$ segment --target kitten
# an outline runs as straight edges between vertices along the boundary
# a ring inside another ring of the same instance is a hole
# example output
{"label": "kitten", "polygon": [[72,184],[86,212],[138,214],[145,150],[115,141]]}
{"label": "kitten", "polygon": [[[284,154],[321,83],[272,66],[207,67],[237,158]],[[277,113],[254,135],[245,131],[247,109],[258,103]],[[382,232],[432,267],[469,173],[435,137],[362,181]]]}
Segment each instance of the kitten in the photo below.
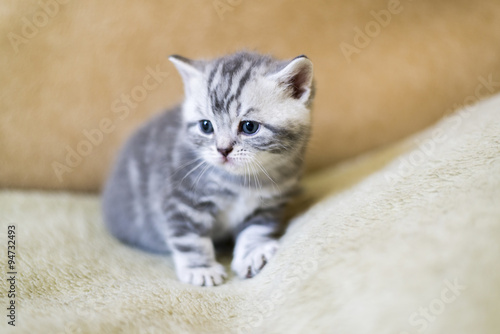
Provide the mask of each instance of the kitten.
{"label": "kitten", "polygon": [[178,278],[183,282],[205,286],[220,285],[226,276],[223,266],[216,262],[213,242],[231,234],[235,239],[234,255],[231,267],[240,278],[249,278],[259,273],[278,249],[277,235],[284,207],[290,196],[296,189],[310,130],[310,108],[313,97],[313,65],[307,57],[300,56],[290,61],[279,61],[267,56],[246,52],[241,52],[210,61],[193,61],[180,56],[170,57],[183,79],[185,90],[185,100],[183,104],[156,117],[141,128],[128,140],[120,155],[103,192],[103,209],[108,228],[120,240],[150,251],[172,253]]}

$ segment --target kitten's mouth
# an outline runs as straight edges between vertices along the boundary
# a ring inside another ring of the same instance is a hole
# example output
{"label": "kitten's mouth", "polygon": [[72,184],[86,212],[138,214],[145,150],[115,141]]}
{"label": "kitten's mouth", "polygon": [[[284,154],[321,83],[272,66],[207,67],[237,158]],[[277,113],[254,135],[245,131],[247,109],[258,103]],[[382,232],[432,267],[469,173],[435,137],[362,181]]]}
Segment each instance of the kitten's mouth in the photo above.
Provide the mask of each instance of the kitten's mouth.
{"label": "kitten's mouth", "polygon": [[218,165],[230,171],[233,171],[234,173],[234,169],[238,167],[238,165],[235,161],[235,160],[230,157],[225,157],[221,156],[218,160]]}
{"label": "kitten's mouth", "polygon": [[242,161],[237,158],[230,156],[224,156],[220,155],[215,159],[213,160],[213,164],[217,166],[223,170],[232,174],[238,175],[242,175],[245,171],[244,163]]}
{"label": "kitten's mouth", "polygon": [[234,162],[231,158],[227,157],[223,157],[225,156],[221,157],[220,162],[223,165],[234,165]]}

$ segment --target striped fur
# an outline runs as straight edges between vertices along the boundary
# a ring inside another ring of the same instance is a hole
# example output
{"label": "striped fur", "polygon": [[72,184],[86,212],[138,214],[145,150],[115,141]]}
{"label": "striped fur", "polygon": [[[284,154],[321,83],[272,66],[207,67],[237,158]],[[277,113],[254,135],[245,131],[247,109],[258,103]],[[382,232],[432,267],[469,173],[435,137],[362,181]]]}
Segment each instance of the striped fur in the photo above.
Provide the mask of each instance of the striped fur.
{"label": "striped fur", "polygon": [[[302,159],[310,132],[310,107],[313,95],[311,62],[303,55],[287,62],[245,51],[210,61],[192,61],[179,56],[170,57],[184,80],[186,98],[182,105],[156,117],[138,130],[125,145],[103,191],[103,211],[109,230],[122,241],[150,251],[172,253],[179,279],[184,282],[208,286],[221,284],[225,276],[224,268],[216,262],[212,241],[233,235],[236,240],[232,269],[242,278],[251,277],[258,273],[276,251],[278,243],[275,239],[284,206],[296,188],[302,165]],[[242,132],[242,121],[252,121],[259,125],[258,132],[250,135]],[[209,120],[213,127],[213,134],[201,131],[200,120]]]}

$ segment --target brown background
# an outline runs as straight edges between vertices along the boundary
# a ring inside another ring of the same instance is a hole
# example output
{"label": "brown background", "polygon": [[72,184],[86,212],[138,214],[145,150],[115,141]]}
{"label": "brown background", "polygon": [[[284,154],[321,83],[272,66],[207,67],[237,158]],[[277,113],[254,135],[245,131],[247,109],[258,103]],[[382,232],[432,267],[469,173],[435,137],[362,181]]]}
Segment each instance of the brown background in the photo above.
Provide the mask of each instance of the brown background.
{"label": "brown background", "polygon": [[[85,190],[99,189],[121,143],[145,118],[182,100],[182,88],[179,76],[165,57],[174,53],[193,58],[209,58],[244,48],[272,54],[281,58],[291,58],[301,54],[307,54],[314,63],[317,88],[317,97],[314,110],[314,133],[307,158],[308,170],[318,169],[378,146],[398,139],[425,127],[461,104],[472,101],[481,76],[500,83],[500,2],[496,0],[467,1],[401,0],[399,13],[393,14],[388,25],[372,32],[373,38],[348,60],[341,51],[341,42],[355,46],[355,27],[362,29],[374,19],[370,11],[387,10],[389,1],[304,1],[208,0],[151,1],[113,0],[64,1],[44,0],[49,6],[45,11],[38,1],[4,2],[0,7],[0,186],[7,187]],[[54,161],[64,166],[68,148],[75,150],[85,139],[83,131],[98,128],[107,118],[114,124],[91,151],[58,179],[53,169]],[[121,95],[139,92],[149,69],[157,68],[169,74],[158,87],[149,91],[126,118],[120,119],[112,108]],[[223,3],[229,9],[220,15],[213,5]],[[482,88],[481,95],[492,92]]]}

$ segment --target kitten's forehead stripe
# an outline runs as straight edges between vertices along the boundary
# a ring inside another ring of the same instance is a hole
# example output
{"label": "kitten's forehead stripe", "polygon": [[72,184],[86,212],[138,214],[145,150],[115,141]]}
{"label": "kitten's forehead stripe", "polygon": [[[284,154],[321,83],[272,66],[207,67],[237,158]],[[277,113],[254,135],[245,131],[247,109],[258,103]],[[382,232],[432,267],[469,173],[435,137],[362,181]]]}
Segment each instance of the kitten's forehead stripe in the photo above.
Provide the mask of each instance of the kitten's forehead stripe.
{"label": "kitten's forehead stripe", "polygon": [[230,93],[232,86],[233,78],[234,76],[238,71],[242,65],[243,64],[239,61],[234,61],[230,62],[227,62],[223,64],[222,71],[222,77],[225,81],[227,77],[227,88],[224,94],[224,98],[225,97]]}
{"label": "kitten's forehead stripe", "polygon": [[223,110],[223,100],[219,98],[219,97],[216,91],[214,91],[210,96],[211,102],[212,112],[216,115],[220,114]]}
{"label": "kitten's forehead stripe", "polygon": [[240,115],[242,106],[240,102],[239,101],[237,105],[237,109],[236,112],[238,118],[239,116]]}
{"label": "kitten's forehead stripe", "polygon": [[[244,117],[251,113],[255,111],[258,111],[254,108],[250,108],[241,116]],[[238,114],[239,116],[239,113]]]}
{"label": "kitten's forehead stripe", "polygon": [[213,68],[210,73],[209,76],[207,84],[208,90],[208,92],[210,92],[211,86],[213,81],[215,77],[215,75],[219,69],[221,64],[222,63],[218,62],[214,64]]}
{"label": "kitten's forehead stripe", "polygon": [[238,117],[241,111],[241,103],[239,99],[244,87],[249,81],[255,68],[262,64],[262,60],[249,59],[245,57],[237,57],[239,58],[226,59],[218,61],[214,66],[210,72],[207,84],[210,103],[212,113],[216,116],[221,114],[230,112],[231,104],[236,101],[237,103],[236,113]]}
{"label": "kitten's forehead stripe", "polygon": [[230,62],[225,62],[222,68],[222,76],[225,80],[226,77],[229,80],[228,89],[225,94],[226,95],[228,94],[232,84],[232,80],[235,73],[237,73],[241,66],[242,66],[242,62],[240,61],[228,61]]}
{"label": "kitten's forehead stripe", "polygon": [[228,99],[227,100],[225,107],[225,110],[229,110],[231,103],[235,100],[235,96],[234,95],[230,95],[232,96]]}
{"label": "kitten's forehead stripe", "polygon": [[252,64],[250,64],[250,65],[245,73],[241,79],[240,79],[236,93],[236,94],[235,98],[238,99],[244,86],[248,81],[251,75],[252,68]]}
{"label": "kitten's forehead stripe", "polygon": [[228,82],[227,81],[227,86],[226,90],[223,95],[225,97],[227,97],[231,90],[232,86],[233,79],[233,75],[229,75]]}

